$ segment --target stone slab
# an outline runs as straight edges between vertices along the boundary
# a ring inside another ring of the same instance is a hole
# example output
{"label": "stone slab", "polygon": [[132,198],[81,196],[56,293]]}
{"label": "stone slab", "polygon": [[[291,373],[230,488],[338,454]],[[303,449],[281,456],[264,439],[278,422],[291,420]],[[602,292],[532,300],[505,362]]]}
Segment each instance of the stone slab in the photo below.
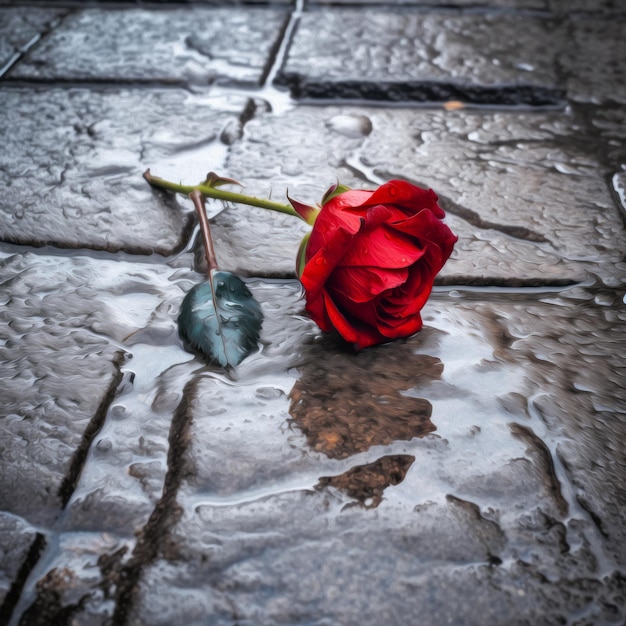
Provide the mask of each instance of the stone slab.
{"label": "stone slab", "polygon": [[[175,383],[158,374],[176,363],[189,361],[193,356],[183,351],[176,327],[175,316],[185,291],[199,278],[193,271],[154,264],[76,256],[15,254],[2,261],[2,345],[0,349],[2,388],[0,509],[24,517],[34,524],[51,524],[67,502],[68,510],[63,526],[69,530],[105,531],[130,536],[144,524],[162,487],[164,470],[160,467],[167,449],[168,410],[175,399]],[[146,345],[156,344],[146,352]]]}
{"label": "stone slab", "polygon": [[[183,466],[193,469],[181,481],[176,500],[183,511],[161,537],[166,549],[142,573],[130,623],[170,624],[233,623],[403,624],[418,619],[421,624],[466,623],[526,624],[576,621],[588,625],[623,621],[624,530],[622,524],[626,474],[619,445],[626,432],[626,408],[618,390],[624,387],[624,342],[624,304],[603,294],[574,289],[533,295],[524,292],[485,296],[470,291],[435,295],[425,309],[425,329],[411,339],[351,355],[333,337],[322,337],[302,315],[297,288],[252,282],[251,287],[265,305],[264,350],[246,360],[231,377],[202,372],[190,393]],[[385,424],[406,419],[405,402],[430,403],[433,432],[387,440]],[[374,495],[368,500],[349,485],[359,467],[390,466],[382,460],[404,456],[404,474],[396,478],[372,471]],[[316,446],[306,436],[297,408],[305,395],[328,425]],[[397,372],[392,378],[403,399],[372,386],[383,372]],[[352,406],[352,432],[322,416]],[[347,455],[333,455],[333,444],[343,438]],[[334,388],[343,389],[342,403],[336,403]],[[346,476],[330,483],[321,478]],[[409,366],[405,378],[400,363]]]}
{"label": "stone slab", "polygon": [[[431,110],[301,106],[283,115],[262,115],[247,123],[242,139],[232,145],[226,162],[227,174],[243,182],[245,192],[278,200],[286,193],[303,202],[315,204],[335,181],[357,188],[372,188],[388,179],[401,178],[435,190],[447,212],[448,224],[461,238],[439,281],[450,284],[559,284],[600,278],[615,287],[624,282],[624,266],[620,265],[624,252],[623,223],[607,180],[620,162],[606,163],[615,120],[602,133],[573,114]],[[232,270],[250,274],[282,271],[293,275],[295,254],[305,229],[297,219],[261,210],[236,207],[223,212],[215,220],[214,232],[218,257]],[[307,128],[307,143],[302,145],[301,132]]]}
{"label": "stone slab", "polygon": [[29,52],[8,75],[18,79],[155,82],[209,84],[214,82],[247,85],[258,85],[269,68],[273,48],[279,39],[287,13],[278,9],[248,7],[244,12],[238,9],[181,6],[173,9],[150,10],[134,8],[112,9],[85,9],[71,14],[43,41]]}
{"label": "stone slab", "polygon": [[[401,624],[415,614],[427,626],[441,623],[442,609],[447,621],[480,624],[487,613],[493,623],[521,624],[548,619],[557,622],[585,614],[581,624],[614,623],[625,617],[619,600],[626,584],[619,573],[626,560],[622,514],[625,472],[618,444],[626,434],[626,407],[619,393],[624,383],[624,307],[616,292],[576,289],[490,293],[439,290],[424,308],[425,330],[410,339],[353,354],[333,336],[323,335],[305,315],[297,281],[248,281],[265,314],[260,350],[228,374],[177,351],[172,320],[181,291],[193,278],[187,254],[179,268],[152,273],[144,269],[125,280],[117,295],[153,286],[149,300],[164,299],[162,307],[148,307],[131,325],[140,328],[125,342],[139,361],[125,364],[136,375],[112,406],[70,504],[57,545],[27,591],[33,600],[24,610],[25,625],[43,614],[55,620],[64,613],[89,623],[104,624],[112,618],[151,624],[232,623],[233,615],[251,623]],[[124,595],[116,585],[130,578],[139,585]],[[139,533],[136,524],[151,510],[138,501],[153,503],[153,512]],[[125,489],[125,507],[111,497]],[[110,309],[100,312],[101,323],[111,318]],[[173,413],[168,444],[164,436]],[[134,518],[118,516],[127,508]]]}
{"label": "stone slab", "polygon": [[[176,315],[185,291],[200,279],[191,267],[192,255],[182,255],[168,264],[139,260],[119,254],[114,257],[75,255],[52,256],[44,253],[8,256],[5,262],[5,305],[4,315],[9,324],[3,337],[7,342],[2,349],[3,409],[19,404],[15,415],[3,415],[0,506],[44,526],[47,540],[32,557],[24,574],[18,577],[19,562],[0,579],[0,589],[6,591],[16,586],[11,605],[20,599],[15,612],[24,614],[22,623],[59,623],[66,615],[85,616],[89,624],[105,624],[118,571],[131,554],[139,531],[146,525],[162,493],[168,466],[170,425],[184,385],[191,372],[200,366],[192,354],[185,351],[177,332]],[[116,363],[117,381],[105,405],[100,404],[85,431],[85,419],[112,377],[104,361],[112,350],[125,356]],[[30,423],[30,442],[21,439],[14,424]],[[74,475],[76,451],[82,451],[80,475]],[[2,543],[8,551],[24,533]],[[49,502],[42,502],[41,490],[48,495]],[[34,565],[39,573],[28,579]],[[88,448],[82,443],[89,435]]]}
{"label": "stone slab", "polygon": [[623,60],[626,56],[626,42],[624,35],[626,28],[626,10],[622,5],[622,15],[608,16],[601,19],[583,15],[576,15],[571,18],[568,25],[568,44],[559,58],[559,63],[565,75],[568,95],[574,100],[599,105],[609,102],[616,102],[626,106],[626,71]]}
{"label": "stone slab", "polygon": [[37,8],[6,8],[0,7],[0,76],[14,62],[18,59],[19,55],[31,45],[53,24],[64,14],[64,10]]}
{"label": "stone slab", "polygon": [[277,79],[279,83],[289,85],[295,98],[336,100],[429,101],[459,100],[484,104],[556,104],[565,94],[559,83],[555,57],[562,37],[556,25],[544,16],[534,17],[526,14],[494,13],[461,14],[453,12],[410,12],[342,9],[303,13],[286,60]]}
{"label": "stone slab", "polygon": [[115,345],[85,328],[94,303],[81,292],[81,281],[62,272],[55,274],[49,264],[37,264],[33,258],[15,256],[2,263],[3,296],[2,327],[3,344],[0,350],[2,389],[2,413],[0,509],[25,517],[33,524],[51,523],[58,514],[63,500],[62,491],[70,477],[76,453],[85,434],[116,382],[118,350]]}
{"label": "stone slab", "polygon": [[570,14],[574,12],[578,12],[590,14],[624,14],[625,10],[623,4],[620,0],[548,0],[548,6],[549,10],[557,14]]}
{"label": "stone slab", "polygon": [[[547,9],[547,0],[455,0],[453,3],[448,0],[392,0],[384,3],[385,5],[393,8],[406,7],[419,7],[420,9],[441,8],[449,8],[452,6],[462,8],[500,9],[512,9],[543,10]],[[355,5],[360,6],[381,5],[381,0],[310,0],[307,5],[312,6],[317,5],[346,6]]]}
{"label": "stone slab", "polygon": [[277,83],[288,85],[295,98],[328,100],[435,101],[458,100],[470,103],[508,105],[556,105],[566,98],[586,102],[626,102],[624,65],[621,61],[626,54],[623,32],[626,17],[574,14],[556,20],[548,14],[489,12],[464,13],[429,11],[382,11],[373,8],[368,10],[322,10],[303,14],[286,60],[277,78]]}
{"label": "stone slab", "polygon": [[0,240],[34,246],[48,244],[68,248],[88,248],[144,254],[156,253],[168,255],[182,248],[190,234],[194,218],[190,203],[178,203],[174,197],[154,192],[141,177],[150,166],[175,179],[181,176],[180,163],[196,183],[203,179],[208,169],[220,167],[213,161],[226,147],[221,138],[222,134],[240,125],[239,118],[248,100],[236,96],[208,97],[201,93],[193,95],[177,90],[116,89],[99,91],[53,88],[5,88],[0,91],[0,108],[4,111],[3,148],[0,159]]}

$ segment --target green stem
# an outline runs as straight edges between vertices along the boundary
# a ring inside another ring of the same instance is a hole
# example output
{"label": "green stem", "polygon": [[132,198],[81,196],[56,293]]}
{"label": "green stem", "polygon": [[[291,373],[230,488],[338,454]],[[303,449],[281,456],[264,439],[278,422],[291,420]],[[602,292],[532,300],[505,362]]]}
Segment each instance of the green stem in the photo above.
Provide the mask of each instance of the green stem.
{"label": "green stem", "polygon": [[289,205],[279,203],[242,194],[222,190],[217,188],[204,185],[187,185],[177,184],[152,175],[149,169],[143,174],[144,178],[150,185],[187,195],[195,191],[200,192],[203,196],[224,201],[249,205],[279,212],[294,216],[300,218],[297,212]]}

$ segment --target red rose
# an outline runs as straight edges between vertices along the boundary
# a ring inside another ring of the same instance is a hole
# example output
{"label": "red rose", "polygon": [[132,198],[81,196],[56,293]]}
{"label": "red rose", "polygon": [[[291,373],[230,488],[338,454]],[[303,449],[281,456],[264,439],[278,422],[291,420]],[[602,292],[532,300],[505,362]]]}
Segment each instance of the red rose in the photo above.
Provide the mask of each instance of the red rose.
{"label": "red rose", "polygon": [[[403,181],[393,180],[372,191],[331,188],[325,196],[308,241],[304,241],[299,256],[299,276],[306,293],[306,310],[323,331],[335,329],[358,349],[395,339],[412,335],[423,327],[420,312],[431,292],[434,279],[449,257],[457,238],[441,220],[446,216],[439,206],[436,194]],[[294,203],[296,209],[305,208]]]}

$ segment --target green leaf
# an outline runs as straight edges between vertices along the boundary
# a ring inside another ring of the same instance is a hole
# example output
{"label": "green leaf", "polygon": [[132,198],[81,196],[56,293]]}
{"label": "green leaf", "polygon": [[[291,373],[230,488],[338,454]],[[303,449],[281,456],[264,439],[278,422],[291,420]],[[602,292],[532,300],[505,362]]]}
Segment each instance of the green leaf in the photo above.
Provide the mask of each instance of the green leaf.
{"label": "green leaf", "polygon": [[263,316],[260,306],[241,279],[229,272],[213,270],[209,280],[193,287],[183,300],[178,318],[179,330],[182,337],[192,348],[201,352],[211,361],[223,367],[234,367],[258,349],[258,343]]}
{"label": "green leaf", "polygon": [[351,190],[351,188],[341,184],[337,183],[329,188],[324,195],[321,202],[322,206],[328,202],[335,197],[347,191]]}
{"label": "green leaf", "polygon": [[306,250],[311,233],[306,233],[301,242],[298,251],[296,259],[296,269],[297,277],[300,278],[304,270],[306,263]]}

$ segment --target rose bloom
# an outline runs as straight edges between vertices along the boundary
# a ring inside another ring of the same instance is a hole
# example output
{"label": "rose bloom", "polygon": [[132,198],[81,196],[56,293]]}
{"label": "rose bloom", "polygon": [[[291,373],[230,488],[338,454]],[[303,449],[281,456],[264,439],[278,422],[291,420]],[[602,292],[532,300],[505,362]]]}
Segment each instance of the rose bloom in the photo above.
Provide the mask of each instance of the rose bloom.
{"label": "rose bloom", "polygon": [[298,274],[305,290],[306,310],[323,331],[336,329],[345,340],[354,344],[357,350],[398,338],[407,337],[422,329],[420,312],[430,295],[434,279],[449,257],[457,238],[441,220],[446,216],[439,206],[436,194],[403,181],[393,180],[372,191],[346,189],[332,187],[325,196],[309,237],[300,249]]}

